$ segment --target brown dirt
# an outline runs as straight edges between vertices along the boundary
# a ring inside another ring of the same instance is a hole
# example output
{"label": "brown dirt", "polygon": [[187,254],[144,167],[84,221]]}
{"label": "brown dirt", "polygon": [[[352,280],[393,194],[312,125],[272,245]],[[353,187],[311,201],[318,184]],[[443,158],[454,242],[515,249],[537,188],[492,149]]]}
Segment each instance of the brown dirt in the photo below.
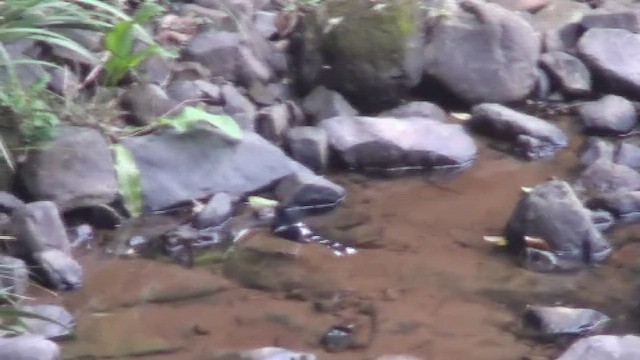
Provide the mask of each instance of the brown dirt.
{"label": "brown dirt", "polygon": [[[410,354],[430,360],[484,359],[491,360],[544,359],[555,357],[565,346],[541,345],[516,335],[519,314],[526,303],[593,306],[613,316],[619,329],[625,328],[627,312],[632,305],[632,293],[639,250],[630,228],[616,233],[617,244],[624,244],[625,252],[603,266],[568,275],[534,274],[519,267],[508,257],[481,240],[483,235],[499,234],[519,198],[522,186],[533,186],[552,176],[570,179],[576,152],[576,144],[553,160],[525,163],[483,146],[480,159],[472,168],[454,179],[437,185],[420,177],[385,180],[365,180],[355,175],[342,175],[334,178],[348,188],[349,198],[334,220],[352,212],[365,213],[366,223],[355,228],[364,236],[378,236],[375,246],[349,258],[334,258],[323,248],[311,245],[301,249],[299,260],[307,270],[347,292],[351,308],[366,303],[375,306],[378,325],[376,337],[368,348],[327,355],[317,344],[319,336],[333,324],[354,319],[366,329],[366,319],[352,309],[323,313],[314,310],[312,302],[287,299],[284,294],[246,289],[220,275],[222,270],[191,269],[145,260],[123,260],[105,259],[94,252],[78,256],[86,271],[86,288],[66,296],[61,300],[78,318],[78,340],[63,344],[66,356],[88,353],[130,352],[136,349],[182,347],[180,351],[164,354],[148,355],[143,359],[207,359],[213,351],[248,349],[273,345],[314,352],[324,359],[366,359],[385,354]],[[178,301],[170,296],[186,292],[194,295],[193,299]]]}

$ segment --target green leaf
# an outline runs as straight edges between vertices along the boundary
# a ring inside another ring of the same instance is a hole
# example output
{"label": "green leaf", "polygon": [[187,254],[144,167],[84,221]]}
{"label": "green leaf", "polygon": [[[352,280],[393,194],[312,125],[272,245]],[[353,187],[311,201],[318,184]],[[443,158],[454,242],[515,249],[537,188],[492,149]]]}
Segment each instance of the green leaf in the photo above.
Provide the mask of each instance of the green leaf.
{"label": "green leaf", "polygon": [[279,203],[278,201],[270,199],[257,196],[249,196],[248,199],[249,206],[254,209],[266,208],[271,207],[276,207]]}
{"label": "green leaf", "polygon": [[216,127],[232,138],[238,139],[242,139],[242,130],[235,121],[234,119],[226,115],[215,115],[198,108],[188,106],[183,108],[179,114],[173,117],[165,118],[161,118],[156,121],[160,125],[165,125],[173,127],[180,132],[185,132],[192,128],[197,122],[204,121]]}
{"label": "green leaf", "polygon": [[145,23],[149,21],[154,17],[160,14],[164,11],[163,7],[158,4],[152,3],[147,3],[139,9],[136,13],[133,20],[137,23]]}
{"label": "green leaf", "polygon": [[126,57],[130,55],[133,49],[134,37],[132,30],[134,23],[130,21],[122,21],[115,24],[110,32],[105,36],[105,46],[107,50],[111,52],[112,56],[122,57]]}
{"label": "green leaf", "polygon": [[143,204],[141,182],[141,176],[131,152],[126,148],[119,144],[114,144],[112,147],[115,154],[115,165],[119,186],[120,193],[123,197],[127,209],[134,218],[142,214]]}

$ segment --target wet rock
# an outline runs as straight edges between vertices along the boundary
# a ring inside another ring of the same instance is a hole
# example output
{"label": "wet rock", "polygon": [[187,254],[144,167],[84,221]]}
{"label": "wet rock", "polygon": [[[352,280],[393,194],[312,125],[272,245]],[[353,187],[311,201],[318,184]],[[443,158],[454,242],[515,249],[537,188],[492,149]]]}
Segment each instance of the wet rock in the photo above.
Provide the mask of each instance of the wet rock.
{"label": "wet rock", "polygon": [[71,334],[75,321],[74,317],[65,309],[63,307],[55,305],[24,305],[19,307],[20,310],[28,312],[51,320],[53,321],[48,321],[35,318],[24,318],[22,321],[30,334],[43,336],[48,339],[59,339],[67,336]]}
{"label": "wet rock", "polygon": [[543,67],[549,72],[565,94],[579,96],[585,95],[591,93],[591,77],[588,69],[579,59],[567,53],[558,51],[541,54],[540,61]]}
{"label": "wet rock", "polygon": [[536,29],[542,32],[552,30],[560,29],[566,25],[576,23],[580,21],[584,14],[590,13],[592,10],[589,5],[580,2],[568,0],[557,0],[551,2],[544,8],[533,16],[533,23]]}
{"label": "wet rock", "polygon": [[63,211],[77,208],[110,203],[115,199],[118,192],[118,187],[111,152],[107,142],[95,129],[76,127],[62,127],[59,131],[59,135],[56,139],[37,149],[32,150],[26,162],[20,170],[20,174],[28,190],[36,199],[53,201]]}
{"label": "wet rock", "polygon": [[595,162],[583,171],[576,181],[575,186],[576,190],[580,192],[585,192],[591,194],[598,194],[615,192],[620,191],[631,191],[640,189],[640,174],[630,168],[623,165],[615,164],[609,161],[604,160],[600,160]]}
{"label": "wet rock", "polygon": [[258,113],[256,119],[256,132],[268,140],[276,144],[280,144],[283,140],[284,135],[291,125],[292,121],[288,107],[284,103],[263,108]]}
{"label": "wet rock", "polygon": [[195,219],[195,227],[198,229],[202,229],[222,224],[232,216],[234,209],[234,205],[237,200],[237,198],[226,193],[222,192],[223,193],[218,193],[212,196],[205,206],[203,210],[199,212]]}
{"label": "wet rock", "polygon": [[137,69],[137,73],[143,83],[155,84],[163,86],[170,78],[172,70],[170,60],[160,55],[152,55],[143,61]]}
{"label": "wet rock", "polygon": [[593,209],[600,209],[605,210],[620,219],[628,221],[633,221],[640,218],[640,191],[623,191],[619,192],[615,192],[601,195],[591,198],[588,202],[588,206]]}
{"label": "wet rock", "polygon": [[25,263],[20,259],[8,256],[0,255],[0,287],[8,298],[16,297],[20,297],[25,295],[29,280],[29,271]]}
{"label": "wet rock", "polygon": [[611,319],[603,313],[590,309],[586,309],[562,307],[534,306],[527,306],[523,319],[523,325],[526,331],[532,331],[532,335],[542,336],[559,335],[581,335],[597,333],[601,330],[609,323]]}
{"label": "wet rock", "polygon": [[488,103],[474,106],[472,110],[473,118],[467,123],[472,129],[479,132],[513,144],[517,153],[527,159],[532,160],[553,156],[558,151],[568,145],[568,138],[558,127],[544,120],[518,112],[501,105]]}
{"label": "wet rock", "polygon": [[274,74],[272,70],[267,64],[257,57],[249,47],[240,47],[240,68],[238,72],[238,76],[237,83],[248,87],[257,82],[262,83],[266,83],[274,78]]}
{"label": "wet rock", "polygon": [[413,101],[378,114],[378,117],[392,117],[397,118],[412,117],[427,118],[444,121],[447,117],[446,113],[437,105],[433,103],[425,101]]}
{"label": "wet rock", "polygon": [[323,177],[313,174],[306,173],[304,174],[295,174],[286,177],[279,182],[275,190],[276,196],[284,207],[291,208],[334,208],[345,196],[346,192],[342,187],[330,181]]}
{"label": "wet rock", "polygon": [[590,210],[590,216],[593,223],[596,228],[601,232],[605,231],[612,227],[615,223],[615,218],[610,211],[599,209],[595,210]]}
{"label": "wet rock", "polygon": [[276,21],[277,15],[275,12],[263,11],[257,11],[255,15],[254,24],[256,30],[266,39],[270,38],[272,36],[277,33],[276,25]]}
{"label": "wet rock", "polygon": [[574,55],[577,51],[576,46],[581,35],[583,34],[583,30],[578,23],[570,23],[555,29],[551,29],[544,32],[542,42],[543,40],[543,51],[548,52],[562,51]]}
{"label": "wet rock", "polygon": [[552,1],[548,0],[494,0],[490,1],[497,4],[507,9],[514,11],[525,11],[529,12],[534,13],[540,10],[546,6]]}
{"label": "wet rock", "polygon": [[192,101],[189,105],[193,105],[200,101],[213,105],[221,105],[223,102],[221,88],[217,85],[211,83],[200,79],[194,80],[175,80],[168,84],[166,91],[168,96],[173,100],[177,102]]}
{"label": "wet rock", "polygon": [[[425,72],[442,83],[457,96],[468,103],[473,104],[485,102],[506,102],[520,100],[527,96],[535,86],[537,62],[540,50],[540,41],[531,25],[520,16],[495,4],[464,0],[449,19],[437,22],[430,30],[430,40],[427,44]],[[475,66],[471,67],[467,66],[468,59],[474,59]]]}
{"label": "wet rock", "polygon": [[539,68],[538,68],[536,72],[537,76],[536,83],[532,92],[531,95],[534,99],[541,100],[546,100],[550,98],[552,88],[552,84],[550,76],[547,72]]}
{"label": "wet rock", "polygon": [[280,104],[282,102],[292,98],[291,90],[289,84],[277,83],[263,84],[258,82],[254,82],[247,91],[248,96],[259,106],[268,106]]}
{"label": "wet rock", "polygon": [[60,349],[57,344],[41,336],[33,335],[22,335],[17,337],[7,338],[0,338],[0,359],[23,360],[58,360],[61,358]]}
{"label": "wet rock", "polygon": [[580,22],[581,26],[586,29],[600,28],[615,29],[623,29],[635,33],[640,33],[640,14],[636,11],[618,11],[614,12],[608,11],[601,11],[603,12],[589,14],[585,15]]}
{"label": "wet rock", "polygon": [[286,134],[286,141],[287,147],[293,159],[301,163],[316,172],[323,172],[327,169],[329,156],[329,151],[328,138],[325,130],[318,127],[306,126],[292,127]]}
{"label": "wet rock", "polygon": [[0,212],[10,215],[16,210],[21,208],[25,206],[25,203],[14,195],[10,193],[4,191],[0,191]]}
{"label": "wet rock", "polygon": [[184,51],[184,56],[185,60],[199,62],[209,70],[212,77],[221,77],[230,82],[235,82],[238,78],[238,72],[241,66],[241,59],[240,49],[243,45],[242,35],[238,33],[213,30],[209,30],[196,35],[187,45]]}
{"label": "wet rock", "polygon": [[510,248],[516,252],[527,247],[524,236],[535,237],[543,240],[555,257],[560,260],[565,260],[590,263],[603,261],[613,250],[610,245],[593,224],[589,212],[578,199],[568,183],[563,181],[553,180],[537,186],[530,192],[523,195],[523,198],[519,201],[506,226],[505,233]]}
{"label": "wet rock", "polygon": [[315,355],[310,353],[297,352],[277,347],[265,347],[258,349],[240,352],[238,355],[238,360],[285,360],[316,360],[319,358]]}
{"label": "wet rock", "polygon": [[22,257],[34,253],[53,249],[61,251],[68,255],[71,255],[71,247],[67,233],[59,211],[55,204],[49,201],[38,201],[26,205],[13,213],[12,218],[12,222],[13,230],[19,242],[25,249],[19,252]]}
{"label": "wet rock", "polygon": [[622,142],[618,147],[615,153],[614,163],[615,163],[627,166],[636,170],[640,170],[640,146],[632,143],[626,142]]}
{"label": "wet rock", "polygon": [[611,143],[601,139],[593,137],[589,137],[585,142],[582,147],[580,151],[579,159],[581,164],[586,167],[590,165],[599,160],[613,161],[614,155],[614,147]]}
{"label": "wet rock", "polygon": [[153,84],[136,84],[127,90],[121,97],[121,106],[131,114],[132,118],[136,125],[147,125],[157,120],[158,118],[166,115],[178,105],[178,104],[168,97],[164,90],[160,86]]}
{"label": "wet rock", "polygon": [[141,175],[142,188],[146,211],[154,211],[168,208],[194,199],[198,199],[222,192],[235,196],[243,196],[260,189],[267,188],[278,180],[294,173],[311,171],[290,159],[279,149],[255,133],[245,133],[240,141],[231,141],[216,131],[203,128],[179,134],[169,129],[153,134],[123,139],[123,144],[132,151]]}
{"label": "wet rock", "polygon": [[[387,3],[385,7],[374,9],[367,1],[337,1],[325,2],[308,16],[303,17],[299,29],[293,36],[292,40],[294,78],[301,92],[306,93],[318,85],[323,85],[335,90],[345,96],[350,103],[360,110],[366,112],[378,112],[399,104],[401,97],[420,81],[424,64],[422,23],[424,18],[420,6],[420,2],[415,0],[401,0]],[[332,19],[342,19],[339,23],[327,28]]]}
{"label": "wet rock", "polygon": [[556,360],[623,360],[640,358],[640,337],[631,335],[620,336],[608,335],[597,335],[578,340],[573,344]]}
{"label": "wet rock", "polygon": [[598,84],[605,90],[620,94],[628,94],[636,98],[640,90],[640,76],[636,70],[640,63],[640,35],[621,29],[590,29],[583,35],[578,43],[578,48],[581,59],[583,60],[598,79]]}
{"label": "wet rock", "polygon": [[206,8],[224,11],[225,12],[230,12],[237,20],[246,21],[252,19],[256,10],[255,2],[250,0],[196,0],[195,3]]}
{"label": "wet rock", "polygon": [[221,88],[224,104],[223,108],[225,113],[233,117],[243,129],[254,131],[255,127],[255,121],[257,113],[256,106],[234,86],[230,84],[224,84]]}
{"label": "wet rock", "polygon": [[317,123],[325,119],[337,116],[353,116],[358,115],[358,111],[352,107],[342,95],[334,90],[330,90],[323,86],[319,86],[304,98],[302,102],[302,108],[303,112],[312,117],[315,123]]}
{"label": "wet rock", "polygon": [[356,340],[354,336],[354,329],[350,327],[346,326],[334,326],[322,336],[320,342],[326,352],[339,352],[347,350],[355,344]]}
{"label": "wet rock", "polygon": [[597,101],[587,102],[580,105],[577,110],[580,117],[586,130],[596,132],[607,134],[623,134],[627,133],[633,129],[637,122],[637,114],[634,106],[630,101],[622,97],[614,95],[607,95]]}
{"label": "wet rock", "polygon": [[67,290],[73,290],[82,286],[83,280],[83,273],[82,268],[78,262],[69,255],[59,250],[46,250],[34,254],[34,258],[48,283],[55,289],[60,291]]}
{"label": "wet rock", "polygon": [[81,83],[77,75],[70,71],[66,68],[56,68],[58,67],[49,70],[50,80],[48,85],[49,89],[61,96],[68,97],[72,97],[73,92],[80,87]]}
{"label": "wet rock", "polygon": [[323,121],[318,125],[327,131],[330,144],[338,153],[341,159],[351,168],[362,170],[387,170],[411,167],[432,169],[464,167],[471,164],[477,153],[477,148],[473,140],[460,125],[444,123],[436,120],[421,118],[406,118],[402,119],[388,118],[358,117],[334,117]]}

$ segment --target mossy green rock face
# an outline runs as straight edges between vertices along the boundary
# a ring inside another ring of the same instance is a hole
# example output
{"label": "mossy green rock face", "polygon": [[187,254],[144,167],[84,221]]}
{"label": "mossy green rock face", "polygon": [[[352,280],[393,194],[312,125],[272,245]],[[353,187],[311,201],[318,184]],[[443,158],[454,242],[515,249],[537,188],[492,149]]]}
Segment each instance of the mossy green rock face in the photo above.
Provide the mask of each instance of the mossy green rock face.
{"label": "mossy green rock face", "polygon": [[322,84],[340,92],[353,104],[364,112],[375,112],[397,105],[404,92],[419,81],[422,73],[422,49],[423,39],[421,29],[420,15],[421,9],[417,0],[399,0],[373,5],[371,1],[363,0],[328,0],[304,18],[300,30],[294,39],[297,45],[293,47],[294,63],[297,84],[303,92],[308,91],[316,85]]}
{"label": "mossy green rock face", "polygon": [[[297,257],[287,253],[295,248],[295,243],[272,237],[259,235],[244,247],[240,247],[230,252],[223,266],[223,272],[226,277],[235,281],[246,287],[256,289],[273,292],[296,293],[301,293],[310,298],[336,292],[341,288],[340,281],[330,272],[322,268],[333,257],[328,250],[319,246],[310,250],[306,244],[307,249],[301,250],[307,254],[314,251],[320,251],[326,256],[320,258],[313,256],[314,260],[310,259],[305,256]],[[318,263],[317,259],[324,259]]]}

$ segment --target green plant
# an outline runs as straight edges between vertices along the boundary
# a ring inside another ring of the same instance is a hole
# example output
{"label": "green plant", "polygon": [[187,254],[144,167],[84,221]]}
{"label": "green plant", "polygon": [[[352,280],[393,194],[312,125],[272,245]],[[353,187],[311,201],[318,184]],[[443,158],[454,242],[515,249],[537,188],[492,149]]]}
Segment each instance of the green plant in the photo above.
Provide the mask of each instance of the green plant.
{"label": "green plant", "polygon": [[148,44],[143,50],[135,51],[135,30],[137,25],[144,24],[163,11],[162,7],[154,3],[147,3],[141,8],[137,12],[133,19],[124,21],[118,21],[107,34],[105,40],[105,46],[109,53],[109,57],[104,66],[107,75],[106,84],[109,86],[116,86],[127,73],[135,68],[143,61],[147,58],[153,55],[174,56],[156,44]]}
{"label": "green plant", "polygon": [[18,129],[23,141],[28,144],[36,143],[53,138],[56,134],[57,127],[60,121],[56,114],[52,111],[46,100],[50,97],[50,93],[46,88],[48,81],[48,77],[31,86],[27,87],[21,84],[15,79],[8,81],[7,85],[0,86],[0,107],[4,108],[4,112],[13,120],[13,127]]}
{"label": "green plant", "polygon": [[[110,1],[94,0],[8,0],[0,2],[0,43],[7,44],[20,40],[29,40],[40,41],[54,45],[62,46],[89,58],[95,58],[94,54],[64,34],[67,29],[87,29],[105,32],[113,26],[113,22],[120,19],[129,20],[128,16],[114,5],[109,4]],[[58,66],[52,63],[27,59],[10,59],[3,56],[3,65],[15,65],[29,63],[36,63],[47,66]]]}
{"label": "green plant", "polygon": [[[28,298],[14,293],[14,289],[10,286],[0,287],[0,303],[5,304],[0,306],[0,331],[13,335],[19,335],[27,332],[28,328],[23,320],[28,318],[41,320],[50,322],[64,327],[64,325],[54,320],[36,313],[20,309],[18,303],[22,300],[28,299]],[[0,264],[0,280],[6,279],[11,277],[14,270],[14,265]]]}

